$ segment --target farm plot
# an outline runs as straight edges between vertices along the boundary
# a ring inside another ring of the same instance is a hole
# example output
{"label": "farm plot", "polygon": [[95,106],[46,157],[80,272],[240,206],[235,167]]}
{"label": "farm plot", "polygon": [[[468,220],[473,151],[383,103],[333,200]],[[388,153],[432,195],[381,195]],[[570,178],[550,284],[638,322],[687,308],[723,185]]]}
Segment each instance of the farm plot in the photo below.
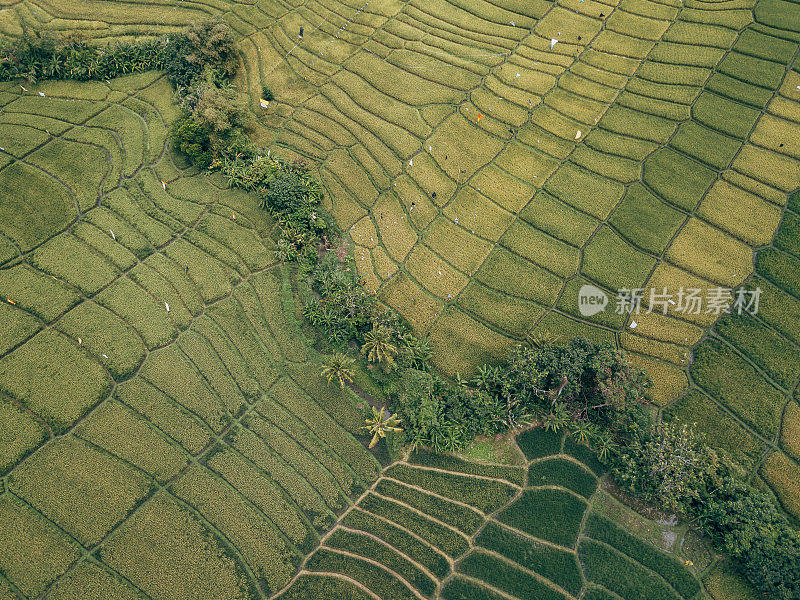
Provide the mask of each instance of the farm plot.
{"label": "farm plot", "polygon": [[[25,18],[51,29],[78,28],[98,40],[146,32],[153,35],[212,14],[221,15],[238,34],[243,67],[236,83],[248,91],[258,124],[257,138],[285,157],[302,156],[316,167],[327,192],[327,206],[353,239],[358,268],[366,284],[432,340],[441,369],[468,373],[483,361],[501,358],[512,344],[527,337],[558,338],[568,333],[615,340],[656,375],[655,399],[665,404],[687,389],[689,351],[698,339],[686,322],[708,328],[718,314],[621,317],[602,313],[587,317],[578,310],[576,291],[589,283],[614,296],[619,288],[734,287],[751,275],[753,250],[771,242],[800,168],[795,140],[800,119],[797,61],[799,27],[790,3],[759,0],[745,7],[720,4],[691,6],[642,0],[619,3],[550,1],[528,3],[377,1],[233,4],[224,1],[201,4],[104,3],[88,21],[75,3],[35,3],[35,12],[14,4],[0,24],[11,35]],[[15,156],[33,151],[29,161],[9,172],[9,184],[44,170],[54,151],[38,150],[41,131],[20,136],[5,148]],[[9,222],[8,232],[18,244],[35,244],[70,213],[63,209],[34,223]],[[90,103],[69,109],[55,102],[50,112],[61,119],[66,109],[98,126],[126,119],[118,106],[93,113]],[[118,167],[128,174],[144,148],[131,140]],[[65,206],[87,201],[83,189],[58,201]],[[264,84],[276,94],[265,110],[259,103]],[[100,271],[81,283],[89,289],[104,277]],[[138,182],[125,191],[142,191]],[[126,131],[139,126],[126,120]]]}
{"label": "farm plot", "polygon": [[[143,74],[99,85],[3,87],[4,108],[0,124],[13,123],[16,146],[9,144],[9,160],[0,170],[4,187],[0,236],[9,249],[0,258],[0,413],[4,425],[0,440],[0,472],[4,475],[0,514],[0,587],[13,597],[152,598],[260,598],[284,588],[300,563],[342,511],[378,477],[379,464],[356,438],[361,415],[350,396],[325,387],[295,321],[289,273],[274,259],[270,220],[247,195],[227,191],[216,181],[174,162],[166,148],[164,115],[172,114],[170,87],[160,74]],[[75,176],[75,156],[83,159],[83,175]]]}
{"label": "farm plot", "polygon": [[[591,509],[602,466],[586,447],[544,430],[530,430],[516,439],[526,458],[518,465],[478,464],[447,455],[435,455],[423,450],[413,452],[407,461],[394,462],[322,540],[321,546],[305,560],[295,579],[279,598],[328,599],[327,589],[344,589],[355,598],[440,598],[444,600],[519,598],[573,599],[608,588],[623,598],[639,598],[638,593],[647,585],[654,597],[695,598],[701,586],[681,562]],[[628,573],[624,579],[606,573],[609,552],[614,560],[627,562]]]}
{"label": "farm plot", "polygon": [[[285,157],[303,156],[318,169],[332,214],[350,234],[364,281],[433,342],[441,369],[464,374],[526,337],[559,340],[576,334],[617,342],[654,377],[653,397],[669,417],[698,423],[714,444],[727,449],[774,489],[786,511],[797,513],[795,482],[800,454],[796,354],[800,313],[797,245],[800,167],[796,133],[800,122],[800,25],[792,2],[759,0],[743,5],[633,0],[617,3],[537,0],[530,2],[356,0],[294,3],[30,1],[0,8],[0,32],[19,36],[23,22],[56,31],[78,30],[97,41],[171,32],[209,15],[221,15],[236,31],[244,64],[236,84],[247,90],[258,122],[257,138]],[[295,436],[316,416],[296,413],[288,395],[254,404],[265,390],[292,388],[282,365],[307,359],[267,290],[285,289],[285,274],[272,265],[269,241],[247,239],[268,227],[243,201],[181,171],[161,152],[171,89],[156,73],[101,84],[41,83],[43,97],[9,85],[0,90],[0,215],[0,297],[11,299],[0,314],[0,412],[10,425],[0,452],[0,469],[7,472],[52,436],[67,433],[112,454],[164,485],[215,442],[228,446],[208,457],[207,464],[240,492],[256,473],[271,485],[265,497],[247,496],[271,520],[295,510],[279,536],[291,565],[333,521],[348,497],[362,492],[374,465],[352,443],[339,455],[340,433],[327,419],[314,434],[328,445],[322,450]],[[659,310],[627,316],[611,314],[619,287],[657,289],[735,287],[741,283],[763,289],[758,318],[734,319],[710,312],[662,315]],[[300,598],[328,588],[373,597],[343,580],[305,573],[286,596]],[[600,287],[612,298],[606,311],[587,318],[578,311],[577,292],[584,283]],[[67,576],[106,581],[111,568],[81,561]],[[253,540],[222,540],[220,552],[239,565]],[[268,575],[232,567],[230,580],[267,589]],[[465,576],[452,580],[452,594],[493,597]],[[206,539],[223,539],[223,516],[201,522]],[[356,426],[346,398],[322,408]],[[194,381],[186,390],[165,389],[172,368]],[[117,417],[140,434],[108,441]],[[266,110],[258,102],[264,84],[277,95]],[[263,443],[264,431],[281,440],[281,451]],[[70,557],[70,542],[59,542],[57,556]],[[185,509],[197,512],[185,482]],[[329,474],[312,484],[305,478],[323,469]],[[154,444],[165,450],[160,461],[147,450]],[[609,597],[592,586],[585,597]],[[743,381],[760,390],[756,403]],[[721,363],[733,376],[720,377]]]}

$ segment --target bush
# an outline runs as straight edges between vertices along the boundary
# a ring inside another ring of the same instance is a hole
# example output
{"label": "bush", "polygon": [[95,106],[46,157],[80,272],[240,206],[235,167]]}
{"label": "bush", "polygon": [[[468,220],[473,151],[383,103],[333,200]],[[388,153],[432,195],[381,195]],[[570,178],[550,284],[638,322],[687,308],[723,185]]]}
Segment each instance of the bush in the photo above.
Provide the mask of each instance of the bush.
{"label": "bush", "polygon": [[622,452],[613,465],[612,473],[623,487],[651,501],[679,510],[699,524],[701,530],[712,537],[717,546],[737,559],[740,571],[767,597],[779,600],[787,600],[800,597],[800,534],[792,528],[767,495],[746,483],[738,466],[701,443],[691,429],[665,425],[652,432],[645,432],[632,441],[629,448]]}
{"label": "bush", "polygon": [[173,45],[165,38],[132,42],[119,42],[102,47],[90,45],[75,34],[61,37],[50,33],[33,33],[26,31],[19,40],[0,42],[0,80],[7,81],[22,78],[32,83],[41,79],[102,80],[112,78],[125,74],[165,68],[173,52]]}
{"label": "bush", "polygon": [[599,344],[585,338],[575,338],[565,345],[545,344],[539,347],[517,346],[512,352],[504,369],[504,378],[513,391],[525,403],[546,408],[551,407],[557,402],[562,402],[571,420],[597,424],[615,430],[625,430],[640,417],[642,407],[646,403],[651,382],[644,371],[629,364],[623,351],[608,343]]}
{"label": "bush", "polygon": [[189,27],[185,34],[176,36],[170,39],[168,53],[164,68],[170,80],[176,87],[180,94],[194,85],[206,69],[211,69],[213,82],[219,84],[232,77],[236,73],[238,63],[234,43],[233,34],[229,26],[220,19],[211,19]]}
{"label": "bush", "polygon": [[657,503],[668,510],[676,510],[686,513],[691,511],[693,505],[701,499],[705,485],[715,480],[716,468],[719,458],[716,452],[700,442],[693,428],[666,423],[651,432],[644,432],[639,436],[635,436],[629,445],[617,455],[612,472],[619,486],[649,502]]}
{"label": "bush", "polygon": [[407,368],[404,372],[399,388],[393,395],[393,410],[401,417],[409,443],[415,448],[420,445],[432,447],[437,452],[462,450],[478,435],[494,433],[502,429],[502,406],[498,400],[483,390],[469,389],[452,384],[432,373]]}
{"label": "bush", "polygon": [[211,165],[213,158],[210,134],[208,125],[197,122],[190,113],[186,113],[172,123],[170,131],[170,138],[176,150],[186,155],[191,163],[202,169],[206,169]]}
{"label": "bush", "polygon": [[273,100],[274,98],[274,94],[271,89],[267,86],[263,86],[262,89],[262,94],[261,99],[268,102]]}

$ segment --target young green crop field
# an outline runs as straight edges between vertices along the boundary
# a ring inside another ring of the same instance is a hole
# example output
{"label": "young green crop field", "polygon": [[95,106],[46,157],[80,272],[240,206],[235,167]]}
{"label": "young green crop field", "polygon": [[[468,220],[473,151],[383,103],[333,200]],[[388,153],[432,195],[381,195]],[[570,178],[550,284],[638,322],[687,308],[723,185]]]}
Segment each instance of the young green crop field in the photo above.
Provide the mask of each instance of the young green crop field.
{"label": "young green crop field", "polygon": [[[565,341],[576,334],[616,342],[654,379],[653,396],[665,417],[696,424],[713,445],[729,450],[800,524],[800,4],[793,0],[525,0],[317,0],[187,1],[34,0],[0,3],[0,32],[17,37],[23,27],[83,34],[100,42],[170,33],[210,15],[222,15],[236,32],[242,65],[235,83],[246,95],[258,124],[253,136],[277,155],[307,159],[326,190],[326,206],[349,235],[364,283],[431,340],[442,372],[466,374],[527,338]],[[0,598],[476,598],[632,598],[694,597],[696,583],[685,568],[602,518],[590,458],[561,455],[563,442],[520,438],[525,467],[491,467],[420,455],[384,471],[358,438],[361,416],[352,397],[325,386],[312,350],[299,333],[290,272],[273,255],[272,223],[248,196],[187,168],[166,149],[167,128],[177,112],[167,80],[153,72],[101,83],[0,84],[0,542]],[[758,315],[647,313],[618,315],[613,309],[619,288],[736,288],[762,290]],[[705,592],[717,600],[746,596],[746,589],[716,566],[704,579]],[[610,297],[608,309],[588,318],[578,310],[578,289],[592,283]],[[263,85],[276,99],[261,107]]]}

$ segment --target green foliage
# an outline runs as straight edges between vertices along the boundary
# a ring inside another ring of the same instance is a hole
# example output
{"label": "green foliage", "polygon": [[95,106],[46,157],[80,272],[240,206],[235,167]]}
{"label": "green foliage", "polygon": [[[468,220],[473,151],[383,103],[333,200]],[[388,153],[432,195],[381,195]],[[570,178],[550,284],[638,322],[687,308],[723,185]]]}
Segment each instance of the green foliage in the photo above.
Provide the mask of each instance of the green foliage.
{"label": "green foliage", "polygon": [[800,597],[800,534],[790,526],[784,515],[778,511],[771,498],[764,492],[754,489],[738,478],[736,472],[723,471],[722,484],[712,492],[696,512],[704,530],[714,538],[723,550],[738,559],[738,568],[765,597],[781,600],[788,600]]}
{"label": "green foliage", "polygon": [[649,502],[657,503],[668,510],[678,510],[686,512],[700,499],[707,482],[714,480],[719,459],[716,452],[703,444],[694,432],[694,428],[665,423],[654,430],[635,437],[627,447],[620,451],[613,468],[613,473],[618,483],[625,489]]}
{"label": "green foliage", "polygon": [[321,373],[326,379],[329,384],[334,380],[338,382],[341,389],[344,389],[346,383],[353,381],[354,372],[353,370],[354,360],[340,352],[335,352],[323,366]]}
{"label": "green foliage", "polygon": [[504,429],[504,407],[500,401],[485,391],[452,384],[432,373],[407,368],[403,373],[400,388],[393,397],[393,407],[402,418],[406,427],[407,437],[413,448],[422,445],[431,447],[437,452],[463,450],[476,435],[491,434]]}
{"label": "green foliage", "polygon": [[208,124],[201,123],[194,119],[190,113],[186,113],[172,123],[170,131],[170,138],[175,148],[188,157],[191,163],[202,169],[206,169],[211,165],[213,158],[211,147],[210,128]]}
{"label": "green foliage", "polygon": [[369,432],[372,436],[369,447],[371,449],[377,444],[379,440],[386,437],[388,432],[399,432],[403,430],[399,426],[401,420],[394,414],[390,415],[384,407],[378,408],[372,406],[372,416],[365,419],[366,426],[361,427]]}
{"label": "green foliage", "polygon": [[523,398],[523,402],[537,404],[541,406],[554,406],[559,402],[563,402],[563,408],[572,421],[587,421],[617,430],[626,428],[635,420],[642,406],[646,401],[651,382],[644,371],[629,364],[623,351],[608,343],[599,343],[583,338],[575,338],[564,345],[545,343],[539,347],[517,346],[512,352],[507,364],[505,376],[515,393]]}
{"label": "green foliage", "polygon": [[213,19],[190,26],[186,33],[130,42],[117,42],[103,47],[90,44],[74,33],[65,36],[27,31],[17,40],[0,43],[0,80],[5,81],[23,78],[31,82],[43,79],[103,80],[127,74],[152,70],[166,70],[171,82],[180,90],[188,89],[206,69],[212,69],[218,82],[230,78],[235,74],[238,60],[235,50],[232,29],[220,19]]}
{"label": "green foliage", "polygon": [[261,99],[267,102],[271,102],[274,98],[274,94],[272,90],[267,86],[263,86],[262,89],[262,94]]}
{"label": "green foliage", "polygon": [[[299,162],[290,163],[271,158],[270,154],[254,150],[243,143],[237,148],[228,146],[219,149],[219,164],[223,174],[227,177],[229,186],[243,189],[256,194],[260,199],[262,208],[266,209],[276,218],[280,231],[279,249],[283,260],[299,259],[301,263],[301,273],[313,271],[318,261],[318,245],[321,239],[326,245],[330,243],[329,237],[338,234],[335,222],[319,206],[323,193],[319,183],[309,174],[305,165]],[[231,131],[236,132],[244,129],[238,123]]]}
{"label": "green foliage", "polygon": [[76,34],[60,37],[53,34],[26,31],[20,39],[0,42],[0,81],[23,79],[32,82],[44,79],[102,80],[137,72],[164,69],[174,50],[175,43],[163,38],[130,42],[119,42],[102,47],[90,45]]}
{"label": "green foliage", "polygon": [[738,466],[701,443],[690,428],[664,425],[651,432],[644,432],[637,436],[615,461],[612,472],[620,484],[628,490],[660,505],[675,508],[697,521],[701,529],[713,539],[720,549],[737,559],[740,570],[766,597],[783,600],[800,597],[800,536],[778,510],[769,496],[746,483]]}
{"label": "green foliage", "polygon": [[170,40],[170,48],[164,68],[170,80],[179,91],[189,89],[207,68],[214,72],[218,83],[235,75],[238,61],[235,50],[232,29],[220,19],[210,19],[189,27],[186,33]]}

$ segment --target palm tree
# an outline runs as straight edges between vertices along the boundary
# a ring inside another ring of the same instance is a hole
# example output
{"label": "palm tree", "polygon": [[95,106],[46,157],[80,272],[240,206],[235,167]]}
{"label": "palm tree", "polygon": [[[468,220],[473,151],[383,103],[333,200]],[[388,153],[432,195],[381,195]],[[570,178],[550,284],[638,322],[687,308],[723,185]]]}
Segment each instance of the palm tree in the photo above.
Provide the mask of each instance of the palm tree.
{"label": "palm tree", "polygon": [[572,427],[572,434],[579,443],[584,443],[591,438],[594,434],[593,428],[589,422],[580,420],[575,422]]}
{"label": "palm tree", "polygon": [[392,344],[391,332],[386,326],[374,324],[372,330],[364,335],[364,343],[361,349],[361,353],[365,355],[370,363],[383,363],[385,370],[389,371],[394,360],[394,356],[398,353],[396,346]]}
{"label": "palm tree", "polygon": [[326,364],[324,364],[320,374],[327,379],[329,385],[334,379],[339,382],[341,389],[344,389],[346,383],[352,383],[354,372],[352,367],[355,361],[354,359],[340,352],[335,352]]}
{"label": "palm tree", "polygon": [[557,402],[554,406],[552,411],[542,418],[545,430],[557,433],[563,428],[567,426],[570,422],[570,417],[566,410],[566,406],[561,402]]}
{"label": "palm tree", "polygon": [[373,448],[378,442],[382,438],[386,437],[387,432],[400,432],[404,430],[399,427],[400,421],[399,417],[395,414],[389,415],[389,413],[383,406],[379,409],[373,406],[372,409],[372,418],[365,418],[366,425],[360,428],[365,429],[373,436],[370,443],[369,448]]}
{"label": "palm tree", "polygon": [[596,450],[598,454],[598,458],[602,461],[604,461],[614,452],[615,448],[613,441],[607,433],[603,433],[598,437]]}

